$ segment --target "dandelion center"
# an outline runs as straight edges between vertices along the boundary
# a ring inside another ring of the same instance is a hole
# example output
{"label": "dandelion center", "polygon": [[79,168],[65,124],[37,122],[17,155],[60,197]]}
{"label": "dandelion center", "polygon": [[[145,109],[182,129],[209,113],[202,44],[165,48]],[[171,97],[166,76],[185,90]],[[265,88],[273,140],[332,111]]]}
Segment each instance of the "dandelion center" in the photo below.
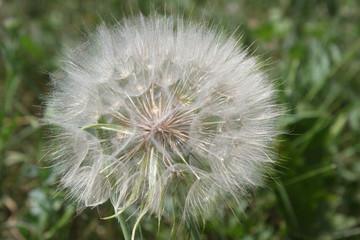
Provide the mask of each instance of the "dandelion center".
{"label": "dandelion center", "polygon": [[117,126],[116,129],[123,129],[117,135],[117,141],[131,140],[130,143],[137,144],[139,149],[146,151],[153,147],[160,151],[166,150],[172,154],[181,155],[182,150],[186,148],[190,135],[190,127],[195,115],[194,110],[185,106],[174,93],[173,87],[160,87],[154,84],[145,92],[139,96],[129,96],[125,98],[123,106],[112,113],[106,121]]}

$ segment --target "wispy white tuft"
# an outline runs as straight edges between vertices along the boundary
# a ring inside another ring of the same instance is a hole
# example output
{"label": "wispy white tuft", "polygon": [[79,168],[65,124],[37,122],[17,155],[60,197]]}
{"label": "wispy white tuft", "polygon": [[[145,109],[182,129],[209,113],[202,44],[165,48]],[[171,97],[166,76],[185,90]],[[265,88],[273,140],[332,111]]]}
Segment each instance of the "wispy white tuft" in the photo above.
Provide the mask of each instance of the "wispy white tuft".
{"label": "wispy white tuft", "polygon": [[261,185],[265,173],[273,162],[272,143],[277,134],[276,121],[279,112],[274,100],[275,90],[265,73],[261,70],[256,58],[250,56],[234,39],[207,27],[167,17],[148,17],[141,17],[128,19],[113,27],[102,26],[85,42],[70,52],[62,69],[53,75],[53,91],[47,105],[46,122],[53,126],[53,136],[51,157],[58,170],[62,187],[68,190],[69,196],[77,201],[80,207],[94,207],[110,200],[118,215],[130,206],[135,207],[138,220],[147,213],[153,213],[159,216],[180,212],[184,220],[205,214],[230,199],[239,200],[255,187]]}

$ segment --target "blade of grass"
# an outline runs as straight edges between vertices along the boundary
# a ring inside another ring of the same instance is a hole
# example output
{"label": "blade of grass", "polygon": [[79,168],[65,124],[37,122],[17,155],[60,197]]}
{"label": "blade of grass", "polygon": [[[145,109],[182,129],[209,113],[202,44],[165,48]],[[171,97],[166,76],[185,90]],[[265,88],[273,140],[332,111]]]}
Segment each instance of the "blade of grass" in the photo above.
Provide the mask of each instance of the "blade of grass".
{"label": "blade of grass", "polygon": [[285,186],[289,186],[293,184],[297,183],[316,176],[320,174],[323,174],[327,172],[336,168],[336,166],[335,164],[331,164],[320,168],[309,171],[304,174],[297,177],[291,179],[285,182]]}
{"label": "blade of grass", "polygon": [[279,193],[280,197],[280,199],[282,202],[285,208],[287,214],[292,226],[293,226],[297,233],[297,234],[301,234],[301,230],[299,222],[293,207],[289,198],[288,194],[284,185],[281,180],[279,180],[277,185],[277,189]]}

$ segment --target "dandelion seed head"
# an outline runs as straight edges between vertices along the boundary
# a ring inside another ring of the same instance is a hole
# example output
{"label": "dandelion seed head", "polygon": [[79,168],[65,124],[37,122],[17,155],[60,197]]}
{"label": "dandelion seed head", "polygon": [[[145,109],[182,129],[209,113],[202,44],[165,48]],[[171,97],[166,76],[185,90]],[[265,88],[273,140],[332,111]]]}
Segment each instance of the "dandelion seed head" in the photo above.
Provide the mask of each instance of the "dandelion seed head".
{"label": "dandelion seed head", "polygon": [[[249,56],[236,40],[216,30],[170,17],[140,17],[127,19],[113,27],[102,26],[84,43],[67,53],[63,67],[52,76],[53,90],[47,104],[46,122],[52,126],[54,137],[51,144],[51,159],[56,166],[62,187],[69,192],[69,197],[78,202],[80,208],[97,206],[110,200],[116,213],[120,213],[132,206],[136,207],[139,217],[148,212],[163,215],[170,214],[173,208],[182,213],[183,218],[206,213],[223,198],[239,200],[255,187],[260,186],[267,169],[274,161],[272,146],[274,139],[278,134],[276,123],[279,111],[274,99],[276,91],[254,56]],[[170,207],[167,199],[174,199]]]}

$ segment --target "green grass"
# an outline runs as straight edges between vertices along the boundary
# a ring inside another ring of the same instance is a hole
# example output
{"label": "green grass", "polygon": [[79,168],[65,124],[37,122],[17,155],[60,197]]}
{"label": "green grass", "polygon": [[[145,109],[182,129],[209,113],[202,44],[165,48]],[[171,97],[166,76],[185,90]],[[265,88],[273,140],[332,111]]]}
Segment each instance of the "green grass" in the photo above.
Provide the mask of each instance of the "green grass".
{"label": "green grass", "polygon": [[[62,193],[57,194],[53,171],[42,158],[45,154],[46,130],[41,128],[39,123],[43,110],[41,106],[45,95],[49,92],[49,72],[56,70],[59,65],[58,58],[65,47],[72,47],[102,21],[113,23],[117,19],[142,11],[146,16],[155,9],[160,14],[180,13],[195,20],[204,19],[225,29],[230,34],[234,31],[241,36],[245,46],[268,63],[266,67],[270,75],[276,80],[279,90],[279,102],[284,105],[287,115],[282,118],[282,125],[287,134],[281,135],[277,150],[280,157],[279,165],[265,189],[258,189],[252,197],[245,199],[234,209],[235,215],[229,210],[221,219],[215,216],[200,231],[204,239],[360,239],[360,233],[360,37],[360,4],[357,0],[340,1],[291,1],[287,0],[277,1],[204,1],[198,0],[174,1],[156,0],[150,4],[145,0],[131,1],[91,1],[70,0],[40,1],[2,0],[0,4],[0,196],[0,239],[122,239],[120,224],[115,219],[103,221],[99,218],[113,214],[107,204],[101,209],[89,209],[77,216],[74,207],[65,200]],[[141,234],[144,239],[167,239],[171,232],[171,220],[163,220],[158,233],[157,219],[149,218],[141,223]],[[185,231],[177,239],[186,239],[190,234]]]}

